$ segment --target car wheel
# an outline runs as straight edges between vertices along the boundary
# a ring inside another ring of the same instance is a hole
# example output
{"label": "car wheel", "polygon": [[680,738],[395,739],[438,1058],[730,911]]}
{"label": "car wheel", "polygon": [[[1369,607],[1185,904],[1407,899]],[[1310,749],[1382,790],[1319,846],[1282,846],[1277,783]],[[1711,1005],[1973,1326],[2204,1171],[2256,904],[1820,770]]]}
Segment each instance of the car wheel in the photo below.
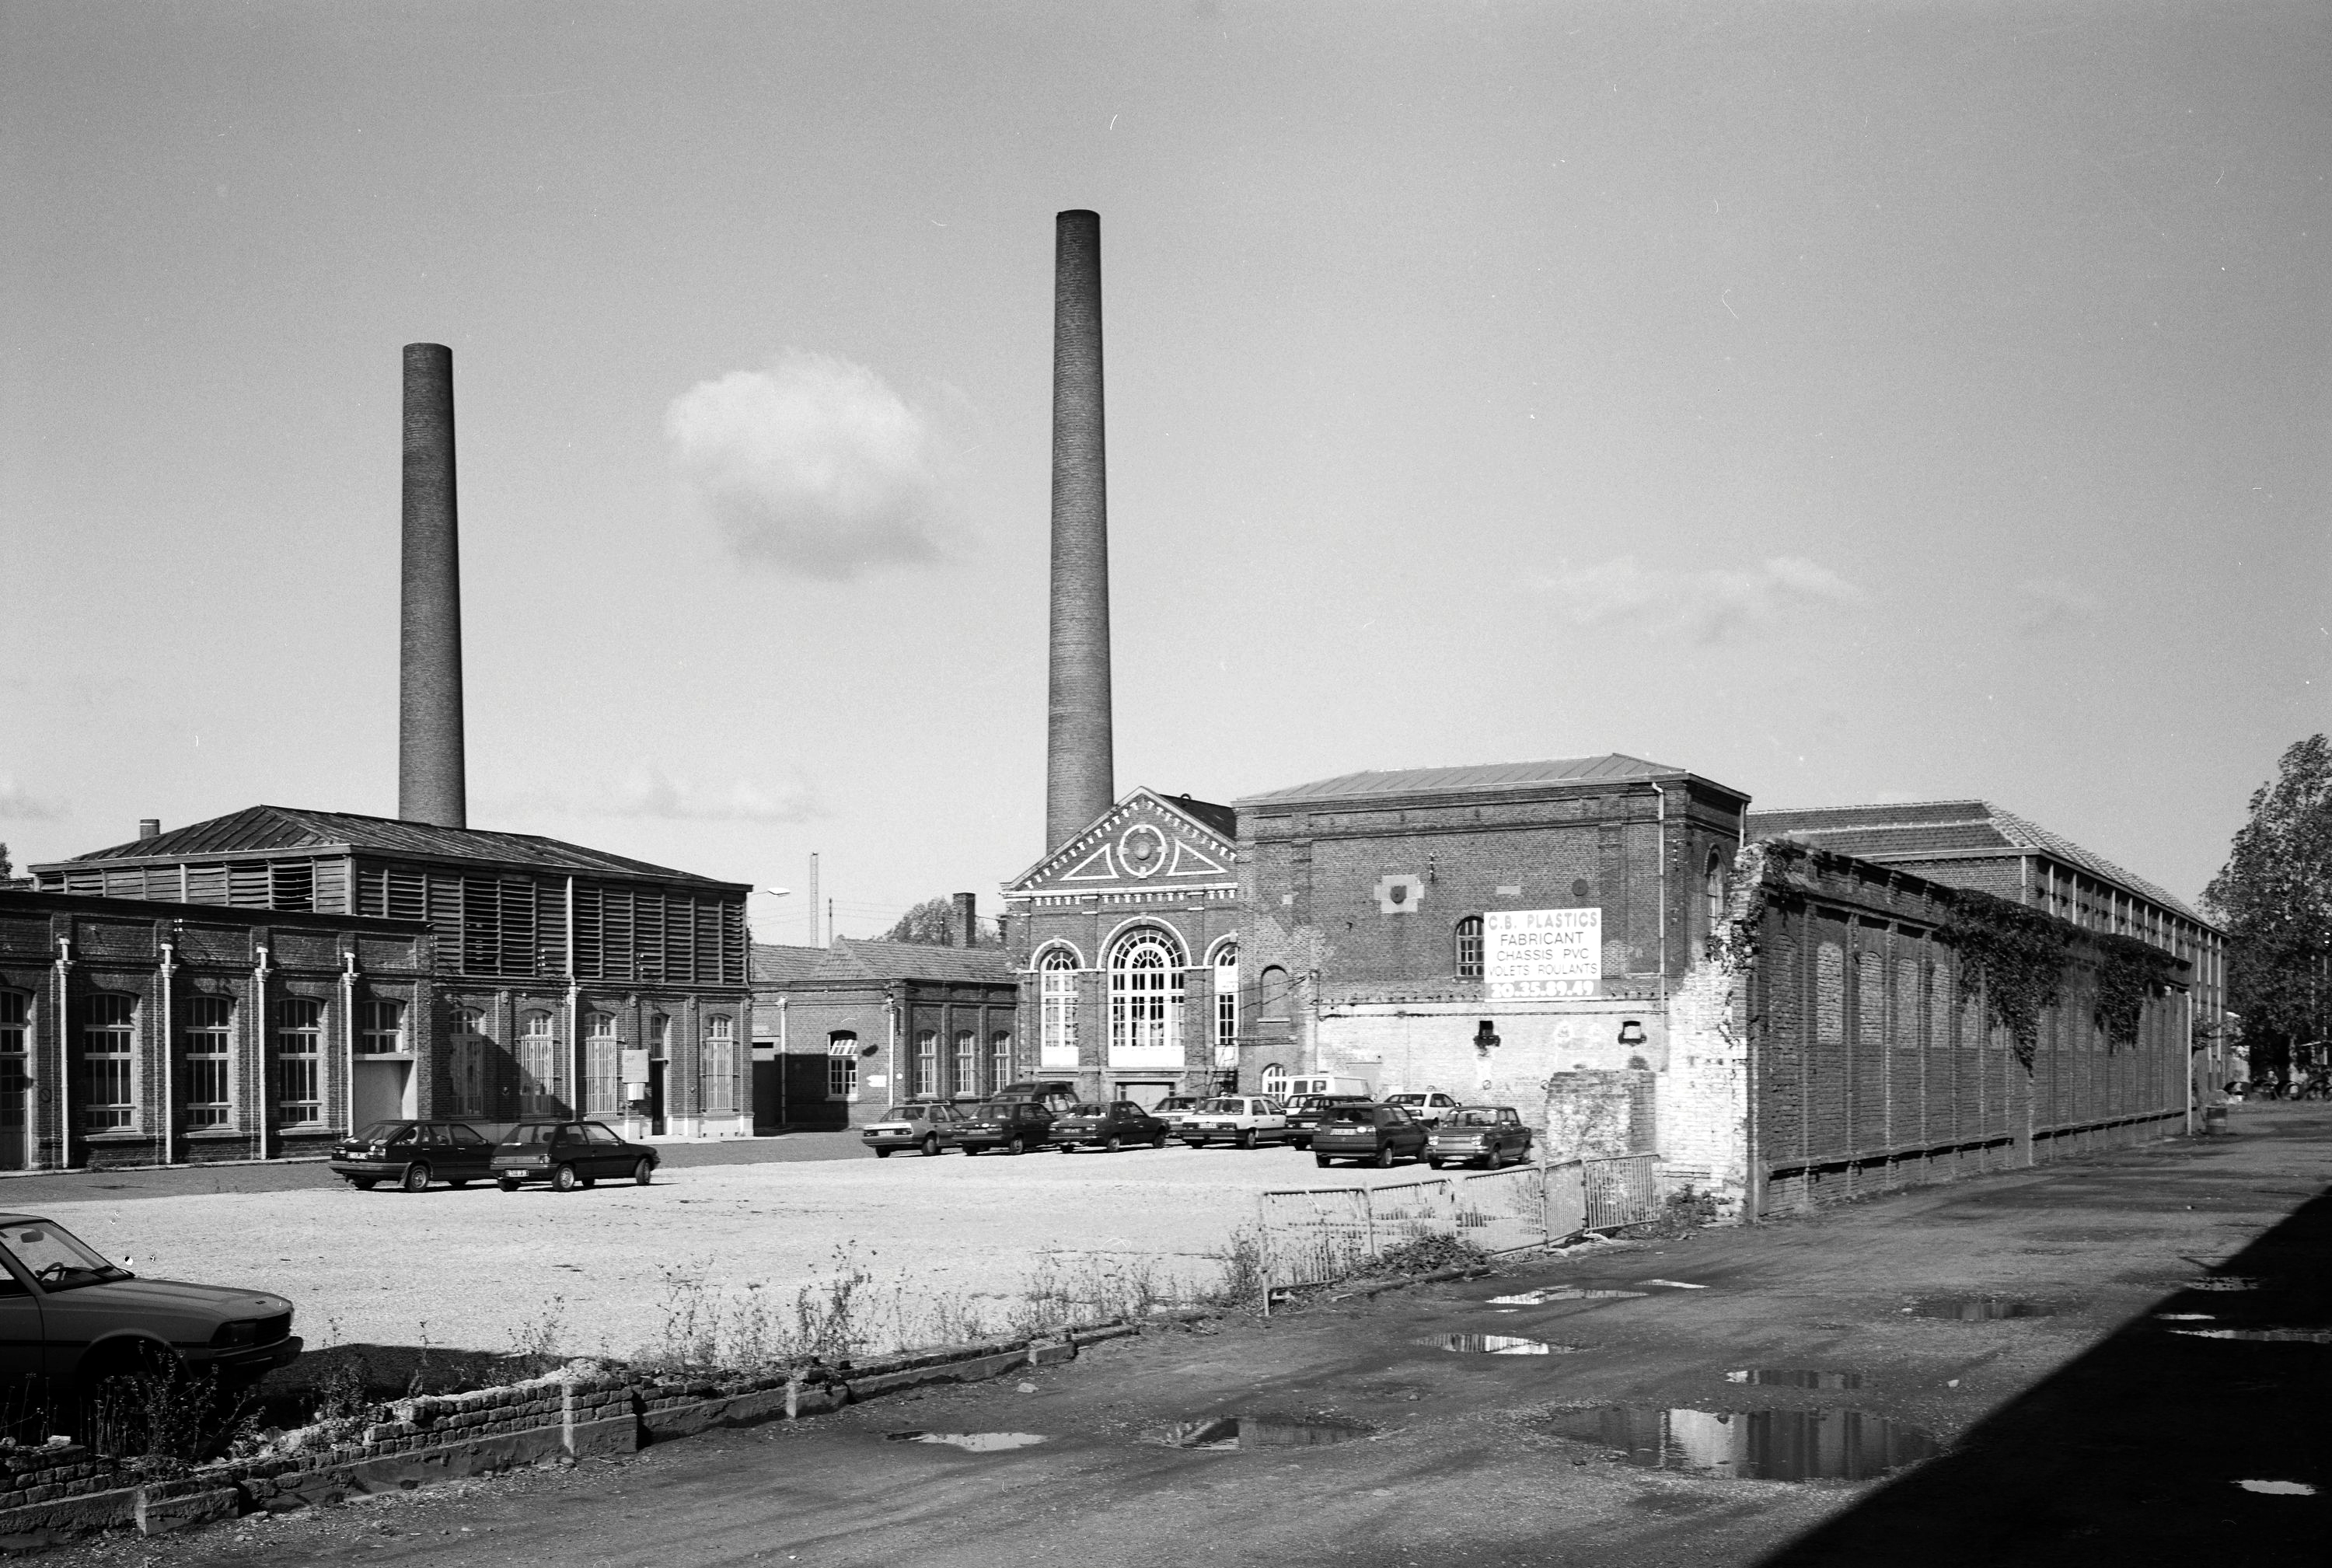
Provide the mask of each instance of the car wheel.
{"label": "car wheel", "polygon": [[644,1187],[651,1184],[655,1164],[654,1161],[643,1157],[636,1163],[632,1174],[632,1178],[636,1185]]}
{"label": "car wheel", "polygon": [[407,1193],[416,1193],[425,1190],[430,1181],[430,1168],[424,1162],[416,1162],[407,1166],[399,1182],[401,1189]]}
{"label": "car wheel", "polygon": [[367,1191],[374,1190],[378,1184],[377,1179],[362,1178],[352,1178],[349,1184],[356,1190]]}
{"label": "car wheel", "polygon": [[1004,1153],[1014,1157],[1022,1154],[1026,1148],[1026,1142],[1019,1134],[1016,1134],[1004,1144]]}
{"label": "car wheel", "polygon": [[555,1191],[570,1192],[581,1186],[581,1177],[574,1166],[570,1163],[559,1165],[552,1174],[550,1183]]}
{"label": "car wheel", "polygon": [[1161,1131],[1153,1136],[1150,1143],[1154,1150],[1161,1150],[1165,1148],[1169,1141],[1167,1133]]}
{"label": "car wheel", "polygon": [[935,1134],[927,1134],[921,1143],[922,1153],[926,1157],[937,1156],[941,1151],[939,1142]]}
{"label": "car wheel", "polygon": [[1254,1150],[1257,1145],[1257,1136],[1254,1128],[1241,1131],[1237,1140],[1237,1146],[1244,1150]]}
{"label": "car wheel", "polygon": [[185,1389],[187,1371],[181,1357],[172,1349],[146,1340],[129,1346],[109,1347],[91,1355],[70,1384],[64,1419],[73,1437],[103,1451],[121,1451],[110,1447],[109,1439],[139,1435],[120,1430],[122,1414],[132,1413],[131,1427],[146,1425],[134,1415],[179,1402],[172,1397],[156,1398],[165,1389]]}
{"label": "car wheel", "polygon": [[1374,1157],[1374,1163],[1379,1169],[1391,1168],[1395,1162],[1394,1152],[1390,1143],[1379,1145]]}
{"label": "car wheel", "polygon": [[1102,1149],[1104,1153],[1116,1153],[1122,1149],[1122,1140],[1117,1135],[1111,1135],[1104,1140],[1102,1145]]}
{"label": "car wheel", "polygon": [[520,1189],[521,1184],[520,1181],[515,1179],[498,1179],[497,1185],[503,1193],[516,1193]]}
{"label": "car wheel", "polygon": [[893,1152],[890,1148],[878,1147],[873,1151],[878,1159],[886,1159],[890,1157]]}
{"label": "car wheel", "polygon": [[1315,1153],[1314,1157],[1317,1167],[1324,1169],[1330,1167],[1333,1162],[1329,1155]]}

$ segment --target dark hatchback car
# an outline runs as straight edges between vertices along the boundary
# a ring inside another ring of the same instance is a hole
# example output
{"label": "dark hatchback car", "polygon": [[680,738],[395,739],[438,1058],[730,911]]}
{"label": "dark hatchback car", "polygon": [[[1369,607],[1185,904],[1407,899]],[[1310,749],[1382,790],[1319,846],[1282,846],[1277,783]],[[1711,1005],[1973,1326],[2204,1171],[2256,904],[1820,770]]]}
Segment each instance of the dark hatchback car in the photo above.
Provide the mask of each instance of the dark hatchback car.
{"label": "dark hatchback car", "polygon": [[1298,1147],[1307,1146],[1323,1118],[1330,1109],[1339,1105],[1359,1105],[1371,1103],[1366,1095],[1315,1094],[1302,1096],[1290,1103],[1287,1113],[1288,1142]]}
{"label": "dark hatchback car", "polygon": [[628,1143],[597,1122],[533,1121],[518,1123],[493,1150],[492,1171],[503,1192],[516,1191],[525,1181],[547,1181],[555,1190],[569,1191],[603,1181],[630,1180],[638,1185],[648,1185],[660,1161],[656,1151],[651,1146]]}
{"label": "dark hatchback car", "polygon": [[956,1133],[954,1143],[969,1155],[997,1148],[1008,1154],[1018,1154],[1047,1144],[1055,1115],[1043,1104],[1033,1101],[991,1101],[973,1107]]}
{"label": "dark hatchback car", "polygon": [[1066,1154],[1089,1143],[1107,1152],[1114,1152],[1126,1144],[1146,1144],[1154,1149],[1163,1149],[1169,1141],[1169,1125],[1133,1102],[1074,1104],[1055,1120],[1050,1130],[1051,1140]]}
{"label": "dark hatchback car", "polygon": [[374,1123],[334,1146],[330,1168],[358,1190],[369,1190],[387,1181],[409,1192],[420,1192],[435,1181],[458,1188],[490,1178],[494,1144],[464,1123],[386,1121]]}
{"label": "dark hatchback car", "polygon": [[299,1356],[302,1342],[291,1334],[293,1305],[282,1297],[254,1290],[137,1277],[47,1219],[19,1213],[0,1215],[0,1400],[10,1420],[38,1406],[29,1396],[35,1387],[62,1391],[79,1406],[110,1375],[177,1370],[214,1376],[222,1391],[242,1388]]}
{"label": "dark hatchback car", "polygon": [[1423,1158],[1429,1136],[1429,1129],[1400,1106],[1378,1104],[1331,1106],[1316,1127],[1312,1143],[1316,1165],[1324,1167],[1340,1158],[1387,1167],[1402,1158]]}

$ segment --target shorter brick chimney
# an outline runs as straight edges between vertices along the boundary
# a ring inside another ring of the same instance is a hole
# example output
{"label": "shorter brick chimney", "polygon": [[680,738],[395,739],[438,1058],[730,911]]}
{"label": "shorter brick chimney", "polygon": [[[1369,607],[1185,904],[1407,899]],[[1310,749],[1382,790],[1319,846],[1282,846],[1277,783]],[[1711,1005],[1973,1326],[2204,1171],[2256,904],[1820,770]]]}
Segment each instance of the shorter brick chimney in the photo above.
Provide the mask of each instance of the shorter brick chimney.
{"label": "shorter brick chimney", "polygon": [[157,838],[160,836],[160,820],[154,818],[139,819],[139,838],[142,840]]}
{"label": "shorter brick chimney", "polygon": [[976,895],[972,893],[963,892],[952,894],[954,921],[951,935],[954,945],[968,948],[979,946],[976,910]]}

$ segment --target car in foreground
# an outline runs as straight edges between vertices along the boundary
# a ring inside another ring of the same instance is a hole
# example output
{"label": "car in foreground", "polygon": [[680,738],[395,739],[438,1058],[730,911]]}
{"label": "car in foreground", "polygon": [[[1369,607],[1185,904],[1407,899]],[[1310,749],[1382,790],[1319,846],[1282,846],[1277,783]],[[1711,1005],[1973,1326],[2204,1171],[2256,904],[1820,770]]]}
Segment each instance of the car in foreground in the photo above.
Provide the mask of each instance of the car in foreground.
{"label": "car in foreground", "polygon": [[1033,1101],[991,1101],[974,1106],[957,1132],[955,1143],[970,1155],[995,1148],[1013,1156],[1046,1145],[1055,1117],[1043,1103]]}
{"label": "car in foreground", "polygon": [[291,1334],[293,1304],[267,1292],[172,1280],[145,1279],[104,1257],[62,1226],[38,1215],[0,1214],[0,1381],[13,1396],[34,1378],[70,1395],[70,1408],[84,1413],[105,1379],[121,1375],[209,1375],[221,1391],[241,1389],[298,1357],[303,1343]]}
{"label": "car in foreground", "polygon": [[391,1120],[373,1123],[334,1145],[329,1168],[359,1190],[369,1190],[386,1181],[408,1192],[420,1192],[437,1181],[458,1189],[491,1178],[494,1143],[464,1123]]}
{"label": "car in foreground", "polygon": [[1242,1149],[1254,1149],[1263,1143],[1283,1143],[1288,1138],[1288,1120],[1283,1104],[1274,1097],[1260,1095],[1227,1095],[1206,1100],[1188,1114],[1174,1133],[1191,1148],[1200,1147],[1211,1142],[1228,1142]]}
{"label": "car in foreground", "polygon": [[1423,1158],[1430,1133],[1402,1106],[1385,1103],[1330,1107],[1314,1133],[1312,1147],[1316,1165],[1325,1168],[1340,1158],[1390,1168],[1397,1160]]}
{"label": "car in foreground", "polygon": [[925,1156],[934,1156],[954,1144],[966,1118],[963,1113],[949,1102],[914,1101],[887,1108],[881,1118],[864,1126],[861,1141],[882,1159],[902,1149],[919,1148]]}
{"label": "car in foreground", "polygon": [[1462,1106],[1447,1114],[1430,1133],[1427,1150],[1428,1162],[1436,1170],[1449,1164],[1471,1164],[1478,1162],[1492,1171],[1501,1168],[1510,1159],[1526,1161],[1530,1158],[1534,1138],[1533,1130],[1522,1123],[1517,1109],[1508,1106]]}
{"label": "car in foreground", "polygon": [[1074,1152],[1079,1146],[1090,1145],[1110,1153],[1128,1144],[1146,1144],[1154,1149],[1164,1149],[1169,1138],[1168,1123],[1131,1101],[1074,1104],[1052,1123],[1049,1133],[1052,1143],[1065,1153]]}
{"label": "car in foreground", "polygon": [[594,1185],[599,1181],[629,1180],[640,1186],[649,1185],[660,1160],[654,1147],[627,1142],[598,1122],[563,1122],[544,1120],[518,1123],[494,1149],[492,1171],[502,1190],[513,1193],[529,1181],[544,1181],[559,1192]]}
{"label": "car in foreground", "polygon": [[1308,1147],[1319,1123],[1329,1110],[1339,1105],[1364,1104],[1372,1103],[1365,1094],[1321,1093],[1304,1095],[1288,1103],[1288,1142],[1298,1147]]}
{"label": "car in foreground", "polygon": [[1419,1122],[1430,1125],[1437,1124],[1450,1112],[1458,1108],[1459,1103],[1451,1095],[1444,1092],[1431,1091],[1396,1094],[1386,1096],[1382,1103],[1401,1107]]}

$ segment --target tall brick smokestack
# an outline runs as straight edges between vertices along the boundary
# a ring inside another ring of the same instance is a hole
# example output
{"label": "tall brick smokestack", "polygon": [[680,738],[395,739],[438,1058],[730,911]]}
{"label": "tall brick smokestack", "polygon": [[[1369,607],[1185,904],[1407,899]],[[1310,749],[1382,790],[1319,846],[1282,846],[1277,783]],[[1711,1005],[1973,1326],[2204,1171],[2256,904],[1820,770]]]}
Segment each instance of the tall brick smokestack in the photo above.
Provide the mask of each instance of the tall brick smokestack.
{"label": "tall brick smokestack", "polygon": [[466,827],[455,456],[451,351],[443,345],[416,343],[403,349],[402,581],[398,816],[401,819],[454,827]]}
{"label": "tall brick smokestack", "polygon": [[1114,801],[1110,657],[1099,217],[1093,211],[1071,210],[1056,215],[1049,695],[1047,819],[1047,848],[1056,848],[1104,812]]}

